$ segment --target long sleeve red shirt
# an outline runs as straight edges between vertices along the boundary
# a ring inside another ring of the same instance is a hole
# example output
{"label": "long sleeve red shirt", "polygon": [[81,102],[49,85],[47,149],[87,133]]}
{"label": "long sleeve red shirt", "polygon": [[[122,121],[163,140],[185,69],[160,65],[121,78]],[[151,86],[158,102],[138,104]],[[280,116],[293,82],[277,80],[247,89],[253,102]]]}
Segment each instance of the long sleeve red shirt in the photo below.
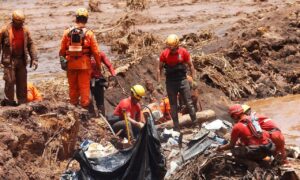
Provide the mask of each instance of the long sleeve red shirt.
{"label": "long sleeve red shirt", "polygon": [[[108,69],[111,74],[111,75],[116,76],[115,71],[110,61],[107,57],[104,52],[101,51],[99,55],[100,55],[100,59],[101,63],[103,62]],[[102,70],[98,68],[96,64],[96,62],[93,58],[91,61],[92,69],[92,78],[97,78],[95,79],[102,77],[103,77],[103,75],[101,71]]]}

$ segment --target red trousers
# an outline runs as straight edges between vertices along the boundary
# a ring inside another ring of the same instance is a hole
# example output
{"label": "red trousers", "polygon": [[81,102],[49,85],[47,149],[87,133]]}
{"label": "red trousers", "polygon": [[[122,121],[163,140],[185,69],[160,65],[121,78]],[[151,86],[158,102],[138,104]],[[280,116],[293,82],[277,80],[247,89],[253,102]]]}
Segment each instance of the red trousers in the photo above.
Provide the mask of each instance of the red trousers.
{"label": "red trousers", "polygon": [[282,131],[277,131],[279,130],[275,131],[274,131],[270,133],[270,139],[272,140],[276,147],[275,151],[276,155],[280,153],[281,153],[282,157],[282,158],[285,162],[286,158],[285,144],[285,140],[284,137],[281,132]]}
{"label": "red trousers", "polygon": [[72,69],[67,71],[67,74],[69,86],[69,91],[70,103],[74,105],[78,105],[79,103],[79,97],[80,99],[80,103],[83,108],[87,108],[89,104],[90,100],[90,81],[91,73],[90,69]]}

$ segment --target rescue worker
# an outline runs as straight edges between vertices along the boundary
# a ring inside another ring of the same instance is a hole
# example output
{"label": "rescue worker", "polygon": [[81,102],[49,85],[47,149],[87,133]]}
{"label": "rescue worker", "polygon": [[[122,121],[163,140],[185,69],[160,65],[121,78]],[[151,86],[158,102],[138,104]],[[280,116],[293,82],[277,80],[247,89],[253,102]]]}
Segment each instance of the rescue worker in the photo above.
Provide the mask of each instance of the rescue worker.
{"label": "rescue worker", "polygon": [[164,99],[163,97],[160,103],[160,109],[163,114],[163,119],[160,121],[165,122],[167,122],[165,121],[171,120],[171,109],[168,97],[164,97]]}
{"label": "rescue worker", "polygon": [[[92,66],[91,85],[91,89],[92,95],[96,102],[96,105],[99,111],[105,116],[104,96],[104,88],[108,88],[108,84],[101,71],[101,70],[94,59],[92,58],[91,62]],[[104,52],[100,52],[100,58],[101,62],[103,62],[108,69],[113,78],[115,79],[116,74],[114,69],[110,61],[107,57]],[[91,105],[93,105],[92,102]]]}
{"label": "rescue worker", "polygon": [[109,118],[109,121],[112,125],[112,127],[116,133],[122,130],[121,137],[127,137],[126,132],[126,124],[124,114],[125,113],[129,122],[130,130],[130,134],[134,136],[132,137],[137,137],[139,130],[140,129],[144,126],[145,122],[141,109],[140,100],[146,95],[145,90],[143,86],[139,85],[135,85],[131,87],[131,96],[127,98],[121,100],[120,102],[115,109],[112,117]]}
{"label": "rescue worker", "polygon": [[194,80],[195,78],[195,70],[192,62],[190,58],[190,54],[188,52],[185,48],[179,47],[179,40],[178,35],[172,34],[167,37],[166,42],[167,48],[161,53],[160,58],[158,69],[157,78],[158,83],[160,84],[161,78],[162,69],[165,68],[166,82],[166,88],[171,107],[171,114],[173,121],[174,125],[174,129],[178,131],[180,130],[178,116],[178,106],[177,97],[179,92],[182,95],[184,103],[185,103],[189,111],[190,116],[192,121],[196,121],[196,113],[191,98],[189,83],[187,79],[187,69],[186,64],[190,68],[191,74]]}
{"label": "rescue worker", "polygon": [[30,56],[30,67],[33,67],[34,70],[36,70],[38,66],[38,62],[36,49],[31,36],[28,29],[24,26],[25,16],[21,10],[15,10],[12,14],[12,22],[2,27],[0,31],[0,55],[2,51],[1,65],[4,69],[4,74],[3,79],[5,82],[5,86],[4,90],[5,96],[5,105],[15,105],[17,104],[14,99],[15,89],[16,85],[16,95],[18,104],[27,103],[27,68],[26,70],[28,56]]}
{"label": "rescue worker", "polygon": [[[269,136],[267,132],[263,131],[260,135],[256,132],[250,119],[250,117],[244,114],[242,106],[239,104],[235,104],[229,108],[229,113],[231,117],[235,122],[231,134],[231,138],[230,143],[226,144],[227,145],[220,146],[216,149],[219,151],[227,150],[231,149],[233,153],[237,158],[246,159],[257,161],[263,160],[266,156],[270,156],[272,152],[273,147],[273,143],[269,140]],[[239,139],[241,146],[235,147]]]}
{"label": "rescue worker", "polygon": [[279,156],[282,161],[280,162],[283,164],[284,164],[288,163],[286,155],[285,146],[285,140],[283,135],[281,131],[273,120],[265,116],[256,114],[257,113],[251,112],[251,107],[247,105],[244,105],[242,106],[245,114],[250,115],[251,115],[252,120],[258,121],[259,124],[261,128],[269,133],[270,138],[275,145],[275,157],[278,156]]}
{"label": "rescue worker", "polygon": [[27,102],[42,101],[43,99],[40,93],[37,88],[32,84],[34,83],[28,83],[27,86]]}
{"label": "rescue worker", "polygon": [[62,63],[66,62],[66,66],[62,64],[62,67],[66,67],[67,75],[69,86],[69,91],[70,103],[76,106],[79,104],[79,97],[80,99],[80,105],[84,108],[88,109],[90,101],[90,90],[91,68],[91,56],[93,56],[96,62],[97,68],[98,66],[100,70],[100,60],[99,49],[97,41],[93,32],[85,27],[88,20],[88,11],[84,8],[79,8],[76,12],[76,25],[72,27],[65,30],[61,41],[61,45],[59,53],[60,58]]}

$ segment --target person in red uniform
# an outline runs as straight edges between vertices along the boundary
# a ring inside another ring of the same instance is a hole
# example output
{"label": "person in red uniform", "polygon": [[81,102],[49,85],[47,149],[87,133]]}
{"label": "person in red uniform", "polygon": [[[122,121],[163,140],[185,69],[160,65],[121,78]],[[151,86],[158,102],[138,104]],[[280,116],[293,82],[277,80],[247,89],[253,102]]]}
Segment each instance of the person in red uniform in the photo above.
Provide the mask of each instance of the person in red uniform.
{"label": "person in red uniform", "polygon": [[288,163],[286,155],[285,146],[285,140],[283,135],[281,131],[273,120],[263,115],[256,114],[252,112],[251,111],[251,107],[246,105],[243,105],[244,113],[249,115],[253,114],[252,117],[256,119],[259,123],[262,129],[268,132],[270,136],[270,138],[275,145],[275,156],[280,156],[282,161],[282,164],[284,164]]}
{"label": "person in red uniform", "polygon": [[[91,59],[92,72],[91,77],[91,88],[92,98],[94,98],[96,102],[97,109],[105,116],[104,96],[104,88],[107,88],[107,82],[103,75],[101,71],[101,67],[99,67],[94,59]],[[100,51],[100,59],[102,64],[103,62],[108,69],[111,75],[115,78],[116,74],[114,69],[110,61],[107,57],[104,52]],[[92,107],[93,109],[93,104],[91,103],[90,103]]]}
{"label": "person in red uniform", "polygon": [[[230,143],[226,144],[227,145],[219,146],[216,150],[220,151],[232,149],[233,155],[239,158],[252,160],[259,161],[266,157],[271,155],[273,147],[273,143],[269,139],[268,132],[264,131],[260,134],[257,133],[251,121],[250,117],[245,114],[241,105],[239,104],[235,104],[229,108],[229,113],[232,118],[235,122],[231,134],[231,138]],[[239,139],[241,147],[235,147]]]}
{"label": "person in red uniform", "polygon": [[188,80],[187,79],[187,66],[191,69],[191,75],[195,80],[195,70],[192,62],[190,58],[190,55],[186,49],[182,47],[179,47],[179,39],[177,35],[172,34],[167,37],[166,43],[167,47],[160,55],[160,60],[158,68],[157,80],[160,85],[160,78],[163,68],[165,69],[166,81],[166,88],[168,97],[170,102],[171,110],[171,114],[173,121],[174,125],[174,129],[178,131],[180,130],[178,116],[178,105],[177,101],[178,93],[182,95],[184,103],[185,103],[192,121],[196,121],[196,114],[191,97],[191,94]]}
{"label": "person in red uniform", "polygon": [[121,137],[127,137],[126,132],[126,124],[124,120],[125,120],[124,113],[125,112],[130,125],[130,134],[134,136],[132,137],[137,137],[139,130],[140,129],[144,126],[145,122],[141,109],[140,101],[145,95],[145,90],[143,86],[139,85],[134,85],[131,89],[131,96],[127,98],[121,100],[120,102],[115,109],[112,117],[109,118],[109,121],[112,125],[112,127],[116,133],[122,130]]}

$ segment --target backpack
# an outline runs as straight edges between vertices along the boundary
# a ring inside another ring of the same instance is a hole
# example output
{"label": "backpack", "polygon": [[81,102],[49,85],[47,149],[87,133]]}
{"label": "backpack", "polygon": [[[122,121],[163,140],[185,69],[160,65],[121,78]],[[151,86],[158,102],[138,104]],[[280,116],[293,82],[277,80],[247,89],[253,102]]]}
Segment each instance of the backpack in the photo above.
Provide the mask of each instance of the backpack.
{"label": "backpack", "polygon": [[68,35],[69,39],[70,37],[70,42],[68,50],[68,54],[69,56],[73,56],[77,57],[81,56],[85,53],[89,53],[89,49],[84,49],[84,39],[86,34],[88,30],[85,28],[80,28],[72,27],[69,32]]}

